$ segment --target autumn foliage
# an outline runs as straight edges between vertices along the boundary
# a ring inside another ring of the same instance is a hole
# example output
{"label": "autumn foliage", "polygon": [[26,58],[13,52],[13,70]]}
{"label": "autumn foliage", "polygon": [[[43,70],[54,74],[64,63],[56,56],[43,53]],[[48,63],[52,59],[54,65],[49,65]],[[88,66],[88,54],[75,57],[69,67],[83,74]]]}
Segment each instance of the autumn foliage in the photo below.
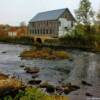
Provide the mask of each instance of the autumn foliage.
{"label": "autumn foliage", "polygon": [[39,58],[46,59],[67,59],[71,56],[70,55],[68,52],[64,51],[59,51],[44,49],[40,49],[42,50],[35,50],[25,51],[21,53],[21,57],[25,59]]}

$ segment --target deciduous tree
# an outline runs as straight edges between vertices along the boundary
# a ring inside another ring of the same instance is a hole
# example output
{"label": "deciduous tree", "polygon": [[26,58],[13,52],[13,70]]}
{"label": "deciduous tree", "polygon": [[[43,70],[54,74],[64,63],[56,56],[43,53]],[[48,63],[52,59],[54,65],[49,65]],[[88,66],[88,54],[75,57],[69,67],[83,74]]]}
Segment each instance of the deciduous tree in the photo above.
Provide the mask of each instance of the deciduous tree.
{"label": "deciduous tree", "polygon": [[81,0],[80,3],[79,8],[75,11],[77,20],[79,23],[88,24],[90,24],[90,19],[93,18],[94,14],[94,13],[91,6],[91,2],[88,0]]}

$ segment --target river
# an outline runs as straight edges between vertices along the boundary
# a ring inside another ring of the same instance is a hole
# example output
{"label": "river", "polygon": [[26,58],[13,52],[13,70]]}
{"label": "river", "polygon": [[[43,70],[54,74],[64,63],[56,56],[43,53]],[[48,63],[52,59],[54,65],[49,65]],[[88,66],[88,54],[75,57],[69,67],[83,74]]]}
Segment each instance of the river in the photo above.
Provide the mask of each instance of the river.
{"label": "river", "polygon": [[[12,75],[16,75],[19,78],[26,82],[27,82],[33,77],[29,74],[25,73],[24,68],[19,67],[22,65],[24,65],[30,67],[39,67],[41,70],[39,74],[38,79],[40,79],[44,81],[48,81],[55,85],[56,84],[57,86],[57,84],[71,82],[71,83],[80,85],[81,80],[85,80],[93,84],[94,86],[90,88],[91,87],[87,87],[81,86],[83,88],[79,90],[74,92],[69,95],[70,96],[73,98],[77,97],[79,94],[79,98],[83,95],[84,95],[84,93],[88,91],[95,95],[93,96],[96,97],[100,97],[100,54],[90,53],[92,52],[87,52],[79,50],[68,50],[69,53],[70,51],[72,58],[73,59],[67,60],[69,59],[61,60],[46,60],[40,59],[26,60],[22,60],[19,56],[22,51],[30,49],[30,46],[15,45],[5,44],[0,44],[0,72]],[[80,100],[82,100],[83,99],[79,99]],[[75,96],[72,96],[73,95]]]}

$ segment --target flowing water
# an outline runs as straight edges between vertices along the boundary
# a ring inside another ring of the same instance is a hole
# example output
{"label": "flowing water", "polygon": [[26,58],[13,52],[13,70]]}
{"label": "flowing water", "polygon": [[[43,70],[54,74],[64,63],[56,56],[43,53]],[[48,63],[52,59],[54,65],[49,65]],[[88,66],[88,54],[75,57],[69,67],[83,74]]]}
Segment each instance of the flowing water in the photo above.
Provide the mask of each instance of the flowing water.
{"label": "flowing water", "polygon": [[[22,51],[30,49],[30,47],[29,46],[15,45],[4,44],[0,44],[0,72],[6,73],[12,75],[16,75],[17,77],[22,79],[23,81],[27,82],[33,77],[29,74],[25,73],[24,68],[19,67],[22,65],[24,65],[30,67],[39,67],[41,71],[40,71],[38,79],[40,79],[44,81],[48,81],[52,83],[52,84],[56,84],[70,82],[74,84],[80,84],[81,80],[85,80],[95,85],[93,88],[86,88],[82,87],[79,91],[71,94],[74,95],[79,94],[84,95],[84,91],[86,92],[87,90],[92,91],[93,91],[93,94],[97,95],[95,96],[100,96],[100,76],[100,54],[90,53],[91,52],[86,52],[79,50],[67,50],[71,53],[72,57],[72,60],[67,60],[69,59],[63,60],[45,60],[41,59],[25,60],[21,60],[21,58],[19,56]],[[79,100],[81,100],[80,98]],[[83,100],[85,100],[84,98]],[[96,91],[97,90],[99,91]],[[97,93],[94,93],[95,92]]]}

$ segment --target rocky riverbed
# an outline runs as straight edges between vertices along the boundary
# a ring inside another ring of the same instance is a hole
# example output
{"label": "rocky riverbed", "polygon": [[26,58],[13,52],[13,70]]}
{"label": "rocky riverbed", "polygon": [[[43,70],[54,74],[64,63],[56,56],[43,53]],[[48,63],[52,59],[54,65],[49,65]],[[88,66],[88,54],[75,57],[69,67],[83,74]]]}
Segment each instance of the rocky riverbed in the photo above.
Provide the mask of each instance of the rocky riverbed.
{"label": "rocky riverbed", "polygon": [[[0,44],[0,72],[13,76],[15,76],[19,79],[25,82],[26,84],[34,82],[38,83],[38,86],[43,83],[49,83],[49,88],[50,90],[51,88],[54,93],[53,89],[60,90],[60,93],[63,88],[63,93],[60,94],[64,95],[68,95],[71,99],[72,100],[87,100],[87,98],[93,98],[91,97],[100,98],[100,54],[90,53],[92,52],[87,52],[79,50],[66,50],[73,56],[69,59],[57,60],[51,60],[37,59],[27,60],[23,60],[19,57],[21,52],[25,51],[23,50],[28,50],[31,48],[28,46],[14,45],[4,44]],[[76,88],[75,91],[71,92],[68,92],[68,88],[70,87],[71,89],[72,87]],[[30,74],[30,70],[28,69],[28,74],[26,68],[31,68],[31,72]],[[36,68],[34,72],[35,73],[32,73],[34,68]],[[54,88],[51,87],[53,86]],[[47,90],[48,92],[48,89]]]}

